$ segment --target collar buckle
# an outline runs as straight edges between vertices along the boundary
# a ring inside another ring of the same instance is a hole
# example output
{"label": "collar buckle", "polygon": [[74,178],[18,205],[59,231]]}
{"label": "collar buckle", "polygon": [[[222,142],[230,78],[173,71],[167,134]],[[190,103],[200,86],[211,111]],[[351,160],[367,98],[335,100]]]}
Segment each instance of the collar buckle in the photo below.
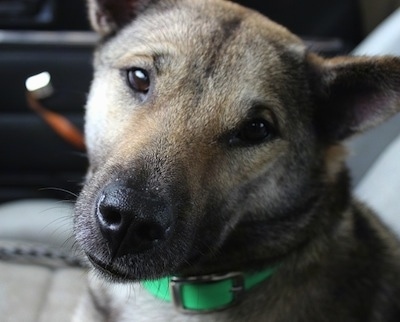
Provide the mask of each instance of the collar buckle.
{"label": "collar buckle", "polygon": [[[170,292],[175,308],[182,313],[190,314],[209,313],[224,310],[238,304],[245,290],[245,281],[243,273],[239,272],[233,272],[228,274],[218,275],[214,274],[210,275],[187,277],[172,277],[170,283]],[[219,298],[222,299],[218,304],[211,308],[209,306],[195,305],[191,307],[185,303],[185,294],[191,290],[185,290],[185,288],[195,288],[198,293],[196,298],[207,297],[207,289],[210,289],[214,286],[220,286],[225,284]]]}

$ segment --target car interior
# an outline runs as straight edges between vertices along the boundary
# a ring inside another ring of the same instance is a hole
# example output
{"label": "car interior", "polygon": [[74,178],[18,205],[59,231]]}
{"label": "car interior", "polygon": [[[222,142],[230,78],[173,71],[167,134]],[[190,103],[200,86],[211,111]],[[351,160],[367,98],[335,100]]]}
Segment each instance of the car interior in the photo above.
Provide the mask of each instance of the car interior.
{"label": "car interior", "polygon": [[[85,0],[0,0],[0,138],[0,310],[0,321],[70,321],[79,297],[85,287],[84,266],[72,236],[73,204],[84,180],[87,163],[84,148],[79,141],[83,128],[85,102],[92,75],[91,57],[98,38],[89,28]],[[346,54],[361,55],[400,55],[400,0],[343,0],[329,1],[309,0],[299,1],[287,0],[273,1],[239,0],[238,2],[261,12],[299,35],[311,49],[323,56],[330,57]],[[400,114],[386,123],[348,142],[349,151],[348,164],[353,180],[353,188],[356,194],[381,214],[383,220],[400,236],[400,204],[398,198],[400,186]],[[29,89],[28,82],[41,73],[46,84],[38,89]],[[64,125],[68,130],[59,130]]]}

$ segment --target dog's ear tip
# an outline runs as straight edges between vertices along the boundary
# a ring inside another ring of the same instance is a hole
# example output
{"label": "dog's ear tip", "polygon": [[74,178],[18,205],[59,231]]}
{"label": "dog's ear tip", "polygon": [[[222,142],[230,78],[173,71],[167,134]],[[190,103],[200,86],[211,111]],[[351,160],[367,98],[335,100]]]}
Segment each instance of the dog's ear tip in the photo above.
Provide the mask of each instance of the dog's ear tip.
{"label": "dog's ear tip", "polygon": [[112,0],[87,0],[89,20],[94,31],[95,31],[102,36],[107,36],[113,33],[133,20],[138,13],[152,4],[156,0],[118,0],[120,1]]}
{"label": "dog's ear tip", "polygon": [[100,4],[98,0],[87,0],[88,17],[91,25],[92,29],[96,32],[101,36],[105,36],[111,33],[114,29],[113,23],[108,16],[106,11],[102,4]]}
{"label": "dog's ear tip", "polygon": [[107,16],[99,12],[94,10],[90,10],[89,13],[89,20],[91,24],[92,29],[96,32],[101,36],[103,37],[108,35],[112,33],[116,28],[115,24],[111,21],[108,21],[108,20]]}

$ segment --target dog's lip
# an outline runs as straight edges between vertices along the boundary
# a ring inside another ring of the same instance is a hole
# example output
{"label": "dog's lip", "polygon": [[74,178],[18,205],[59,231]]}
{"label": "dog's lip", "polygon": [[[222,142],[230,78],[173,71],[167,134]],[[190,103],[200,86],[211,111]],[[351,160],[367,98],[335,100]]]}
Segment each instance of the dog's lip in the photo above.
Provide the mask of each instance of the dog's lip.
{"label": "dog's lip", "polygon": [[123,273],[112,267],[112,265],[108,264],[107,264],[103,262],[97,258],[87,253],[86,254],[86,255],[91,264],[98,270],[102,273],[108,276],[121,280],[126,280],[126,274]]}

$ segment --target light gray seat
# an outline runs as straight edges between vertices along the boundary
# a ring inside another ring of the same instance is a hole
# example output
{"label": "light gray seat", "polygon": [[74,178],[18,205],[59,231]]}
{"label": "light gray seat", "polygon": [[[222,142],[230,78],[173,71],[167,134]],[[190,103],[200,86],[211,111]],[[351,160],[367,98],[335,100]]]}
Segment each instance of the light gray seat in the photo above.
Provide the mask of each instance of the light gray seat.
{"label": "light gray seat", "polygon": [[0,283],[0,321],[5,322],[70,322],[81,295],[86,288],[86,272],[74,258],[77,254],[72,237],[72,203],[61,203],[55,200],[25,200],[23,201],[11,202],[0,206],[0,260]]}

